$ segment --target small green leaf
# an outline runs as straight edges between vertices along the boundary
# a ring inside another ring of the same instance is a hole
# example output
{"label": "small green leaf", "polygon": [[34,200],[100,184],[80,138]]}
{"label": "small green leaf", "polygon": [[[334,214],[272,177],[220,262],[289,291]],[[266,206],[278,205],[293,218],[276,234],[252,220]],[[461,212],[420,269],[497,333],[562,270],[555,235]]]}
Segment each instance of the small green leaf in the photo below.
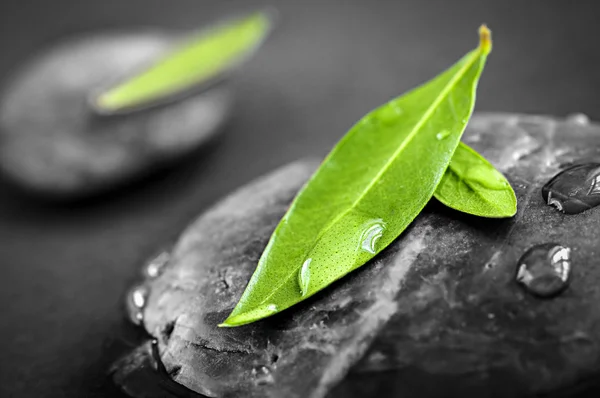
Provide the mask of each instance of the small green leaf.
{"label": "small green leaf", "polygon": [[482,217],[497,218],[511,217],[515,215],[517,210],[517,200],[514,192],[507,179],[484,158],[470,147],[461,143],[455,152],[449,166],[436,190],[434,195],[442,204],[462,212]]}
{"label": "small green leaf", "polygon": [[141,107],[181,93],[199,85],[208,84],[240,65],[261,43],[268,33],[272,22],[268,12],[257,12],[243,18],[225,22],[196,34],[183,42],[176,49],[165,56],[148,69],[102,93],[92,100],[93,105],[99,112],[110,113],[128,109]]}
{"label": "small green leaf", "polygon": [[474,107],[476,87],[491,46],[489,30],[482,25],[480,32],[480,46],[468,53],[453,66],[429,82],[384,105],[365,116],[339,142],[299,193],[274,232],[243,295],[234,310],[220,326],[236,326],[249,323],[283,310],[309,297],[368,261],[399,236],[420,212],[433,195],[449,164]]}

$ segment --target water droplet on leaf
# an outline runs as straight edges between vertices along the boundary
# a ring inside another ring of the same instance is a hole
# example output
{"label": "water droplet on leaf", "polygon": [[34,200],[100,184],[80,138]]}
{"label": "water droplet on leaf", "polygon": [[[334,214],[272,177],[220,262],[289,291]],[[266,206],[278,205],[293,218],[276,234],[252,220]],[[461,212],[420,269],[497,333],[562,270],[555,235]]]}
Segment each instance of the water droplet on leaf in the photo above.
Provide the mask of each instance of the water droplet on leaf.
{"label": "water droplet on leaf", "polygon": [[298,275],[299,277],[299,285],[303,296],[306,295],[308,288],[310,280],[310,263],[312,262],[312,258],[308,258],[303,264],[300,270]]}
{"label": "water droplet on leaf", "polygon": [[143,285],[134,286],[128,293],[126,300],[126,307],[128,315],[130,321],[137,325],[141,325],[143,321],[143,312],[147,302],[149,291],[148,287]]}
{"label": "water droplet on leaf", "polygon": [[442,140],[446,138],[450,135],[450,131],[446,130],[444,130],[436,134],[436,139],[438,140]]}
{"label": "water droplet on leaf", "polygon": [[271,312],[277,312],[278,310],[278,309],[277,305],[273,304],[269,304],[267,307],[267,310]]}
{"label": "water droplet on leaf", "polygon": [[567,214],[576,214],[600,205],[600,163],[589,163],[572,166],[562,171],[555,176],[547,183],[542,187],[542,196],[546,203]]}
{"label": "water droplet on leaf", "polygon": [[527,291],[539,297],[546,298],[555,296],[562,292],[568,285],[570,276],[571,266],[570,249],[566,247],[553,243],[547,243],[545,244],[537,245],[528,250],[521,258],[518,264],[516,278],[517,282],[523,285]]}
{"label": "water droplet on leaf", "polygon": [[464,177],[465,180],[469,180],[470,182],[474,182],[486,188],[494,190],[501,190],[506,188],[507,182],[504,178],[502,174],[496,170],[492,168],[486,167],[486,165],[476,165],[471,167],[465,172]]}
{"label": "water droplet on leaf", "polygon": [[389,102],[392,109],[393,109],[396,114],[396,115],[400,115],[404,112],[402,108],[398,105],[396,101]]}
{"label": "water droplet on leaf", "polygon": [[396,124],[398,121],[398,115],[402,113],[402,109],[395,105],[388,103],[387,105],[382,107],[374,112],[372,116],[376,120],[386,126],[390,126]]}
{"label": "water droplet on leaf", "polygon": [[377,253],[376,246],[377,241],[381,238],[385,229],[385,225],[382,219],[375,219],[366,224],[361,234],[360,243],[360,247],[361,249],[373,254]]}

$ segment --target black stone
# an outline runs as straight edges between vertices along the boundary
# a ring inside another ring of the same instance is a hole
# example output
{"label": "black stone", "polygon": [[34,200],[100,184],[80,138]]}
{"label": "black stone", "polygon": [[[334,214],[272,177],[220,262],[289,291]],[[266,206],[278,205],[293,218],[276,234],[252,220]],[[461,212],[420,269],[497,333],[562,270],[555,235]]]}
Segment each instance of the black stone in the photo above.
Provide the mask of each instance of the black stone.
{"label": "black stone", "polygon": [[[600,268],[596,266],[599,253],[597,231],[600,220],[600,208],[596,207],[580,214],[566,216],[547,206],[539,194],[542,187],[566,163],[600,161],[600,149],[597,144],[600,128],[595,124],[584,125],[547,118],[530,116],[491,115],[485,118],[473,118],[463,139],[504,172],[515,189],[518,200],[518,214],[511,219],[495,221],[465,216],[438,206],[430,206],[413,225],[413,231],[420,228],[418,223],[426,223],[432,226],[426,252],[419,257],[404,281],[404,286],[397,298],[398,310],[379,334],[367,354],[354,368],[355,376],[347,377],[336,393],[360,390],[357,383],[367,383],[355,397],[375,397],[379,387],[367,384],[370,377],[381,381],[391,391],[407,397],[451,397],[455,396],[510,397],[597,395],[600,391],[600,316]],[[570,287],[555,298],[543,300],[531,294],[515,282],[515,269],[519,260],[530,248],[547,242],[557,242],[571,249],[572,269]]]}
{"label": "black stone", "polygon": [[[218,328],[239,299],[274,228],[298,190],[315,169],[319,162],[294,164],[238,191],[207,212],[188,228],[174,248],[169,262],[161,276],[145,281],[149,293],[143,315],[145,331],[158,339],[161,357],[166,369],[179,368],[173,380],[202,395],[236,397],[322,397],[344,375],[351,364],[358,360],[376,333],[394,310],[394,298],[400,286],[400,280],[421,249],[424,235],[417,233],[404,236],[403,245],[336,285],[335,289],[264,321],[238,328]],[[138,367],[118,367],[114,379],[127,391],[131,391],[129,373],[137,371]],[[142,363],[146,350],[137,350],[131,355],[139,357],[124,360],[120,363]],[[134,395],[142,397],[154,396],[150,393]]]}
{"label": "black stone", "polygon": [[548,205],[554,206],[559,210],[567,214],[577,214],[594,207],[600,205],[600,163],[587,163],[572,166],[562,171],[555,176],[546,184],[542,187],[542,196]]}
{"label": "black stone", "polygon": [[161,168],[191,152],[215,134],[227,119],[231,105],[230,91],[226,83],[215,86],[199,94],[175,99],[170,103],[121,115],[101,116],[90,108],[90,97],[99,90],[148,65],[170,48],[174,40],[167,34],[147,32],[135,34],[108,33],[86,37],[64,43],[33,59],[11,78],[0,104],[0,170],[11,180],[30,191],[57,199],[69,199],[88,196]]}
{"label": "black stone", "polygon": [[[558,171],[559,165],[573,160],[600,158],[599,148],[593,144],[600,130],[596,125],[583,126],[542,117],[507,115],[486,115],[473,118],[464,139],[507,175],[518,196],[518,214],[511,219],[495,220],[468,216],[446,208],[433,200],[406,231],[374,260],[311,299],[264,321],[242,327],[226,329],[216,328],[238,301],[275,226],[316,164],[296,163],[239,190],[200,217],[183,233],[161,277],[146,281],[150,291],[144,313],[146,332],[157,337],[160,354],[167,371],[177,367],[173,380],[198,393],[209,396],[238,397],[375,397],[379,396],[428,397],[474,396],[487,397],[516,397],[570,391],[577,385],[595,388],[595,382],[578,383],[599,377],[600,361],[600,267],[595,266],[598,253],[597,227],[600,221],[600,207],[568,217],[549,208],[538,194],[543,184]],[[570,288],[553,299],[541,300],[525,291],[515,281],[515,268],[520,257],[534,245],[556,241],[572,249],[573,277]],[[113,377],[127,391],[128,376],[140,366],[117,366]],[[140,361],[139,349],[118,363]],[[153,397],[150,388],[135,391],[134,397]],[[264,366],[271,373],[265,379]]]}

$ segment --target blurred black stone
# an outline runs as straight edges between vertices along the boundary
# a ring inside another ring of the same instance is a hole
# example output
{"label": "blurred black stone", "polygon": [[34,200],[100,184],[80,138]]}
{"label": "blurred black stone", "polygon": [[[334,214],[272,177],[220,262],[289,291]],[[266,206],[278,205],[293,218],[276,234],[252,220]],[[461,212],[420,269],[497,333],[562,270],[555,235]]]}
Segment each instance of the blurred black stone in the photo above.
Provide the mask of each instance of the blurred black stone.
{"label": "blurred black stone", "polygon": [[98,34],[64,43],[36,58],[23,68],[4,93],[0,108],[0,168],[9,179],[28,191],[37,192],[45,197],[70,199],[90,196],[126,183],[160,169],[190,154],[219,131],[229,115],[231,105],[230,90],[224,82],[203,92],[147,109],[118,115],[99,115],[91,109],[90,103],[94,94],[140,69],[148,66],[173,44],[167,35],[149,32],[136,34],[110,33]]}

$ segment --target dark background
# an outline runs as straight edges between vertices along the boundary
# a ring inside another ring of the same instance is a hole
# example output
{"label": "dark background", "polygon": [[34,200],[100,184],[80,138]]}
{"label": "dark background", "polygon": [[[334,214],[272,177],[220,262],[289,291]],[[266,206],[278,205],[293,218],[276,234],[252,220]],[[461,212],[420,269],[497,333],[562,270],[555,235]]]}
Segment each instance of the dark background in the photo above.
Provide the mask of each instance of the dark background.
{"label": "dark background", "polygon": [[[123,321],[122,298],[129,284],[136,279],[143,260],[174,238],[191,219],[232,189],[277,166],[309,154],[322,155],[360,116],[379,104],[437,74],[477,44],[476,28],[485,21],[494,32],[495,46],[480,86],[477,110],[552,114],[560,116],[579,111],[600,119],[600,7],[596,1],[483,1],[406,1],[293,0],[272,2],[281,13],[280,27],[252,61],[236,76],[237,110],[220,139],[207,150],[199,152],[196,159],[126,190],[83,203],[56,205],[27,200],[0,184],[0,397],[107,397],[115,393],[105,374],[111,361],[134,343],[135,330]],[[3,81],[33,54],[79,33],[109,29],[133,29],[150,25],[172,28],[194,28],[236,12],[251,9],[267,3],[246,1],[154,0],[1,0],[0,5],[0,77]]]}

